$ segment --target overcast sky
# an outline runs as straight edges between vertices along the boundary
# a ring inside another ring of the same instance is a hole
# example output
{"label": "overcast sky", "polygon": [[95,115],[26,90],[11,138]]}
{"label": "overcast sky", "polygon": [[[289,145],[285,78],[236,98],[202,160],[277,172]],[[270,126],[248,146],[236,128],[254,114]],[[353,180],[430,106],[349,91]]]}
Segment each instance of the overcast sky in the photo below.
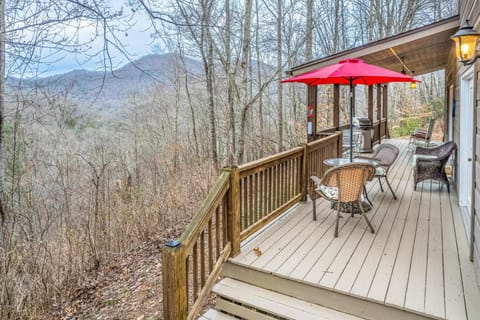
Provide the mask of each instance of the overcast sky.
{"label": "overcast sky", "polygon": [[[103,70],[103,64],[104,58],[102,54],[95,54],[103,51],[104,44],[103,37],[97,35],[97,40],[89,44],[90,48],[83,47],[78,53],[68,53],[63,51],[53,54],[46,49],[42,49],[41,55],[44,63],[40,65],[37,75],[42,76],[47,76],[52,74],[63,73],[73,70],[79,69],[96,70]],[[133,20],[129,21],[130,26],[128,30],[115,32],[115,36],[122,44],[127,52],[130,59],[135,60],[145,55],[153,53],[161,53],[159,40],[152,40],[152,30],[149,19],[138,12],[136,12]],[[78,29],[77,26],[62,26],[61,32],[71,39],[75,39],[78,43],[88,42],[89,39],[94,38],[96,25],[81,21]],[[109,51],[113,64],[113,70],[129,62],[126,56],[115,49],[114,45],[109,45]],[[122,0],[110,0],[114,7],[119,10],[125,2]],[[127,14],[131,12],[129,7],[123,7],[123,11]],[[103,33],[102,28],[96,33]],[[57,32],[57,30],[52,30],[52,32]],[[91,58],[94,54],[95,58]]]}

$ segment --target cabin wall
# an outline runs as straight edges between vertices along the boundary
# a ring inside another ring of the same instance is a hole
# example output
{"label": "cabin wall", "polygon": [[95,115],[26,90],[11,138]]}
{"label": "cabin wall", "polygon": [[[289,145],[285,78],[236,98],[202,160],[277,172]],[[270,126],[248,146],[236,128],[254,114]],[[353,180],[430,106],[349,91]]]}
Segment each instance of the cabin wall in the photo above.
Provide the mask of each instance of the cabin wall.
{"label": "cabin wall", "polygon": [[470,20],[470,24],[475,24],[475,26],[478,22],[478,18],[480,17],[480,0],[459,0],[459,8],[460,22],[462,26],[467,18],[468,19]]}
{"label": "cabin wall", "polygon": [[[474,107],[474,126],[476,129],[474,139],[474,152],[475,156],[474,167],[474,182],[475,180],[474,194],[472,198],[474,211],[473,228],[474,238],[478,241],[474,241],[473,256],[475,268],[477,272],[477,282],[480,277],[480,221],[478,213],[480,210],[480,122],[476,119],[480,119],[480,61],[477,61],[474,66],[473,76],[474,86],[474,93],[473,106],[463,106],[464,107]],[[470,24],[473,25],[476,30],[480,30],[480,0],[459,0],[460,25],[463,25],[468,18]],[[457,113],[461,112],[462,106],[460,96],[460,90],[461,76],[468,68],[462,66],[458,63],[458,68],[455,72],[455,98],[457,106]],[[454,123],[454,139],[459,145],[460,118],[457,114]],[[451,67],[450,71],[455,69]]]}
{"label": "cabin wall", "polygon": [[[478,119],[480,119],[480,62],[477,62],[474,67],[474,100],[473,98],[474,106],[474,112],[475,116],[474,123],[476,127],[475,135],[474,139],[475,147],[474,178],[475,184],[473,202],[474,200],[474,217],[473,224],[474,239],[480,239],[480,222],[478,212],[480,212],[480,125]],[[474,244],[474,262],[477,273],[477,279],[480,279],[480,242],[476,241]]]}

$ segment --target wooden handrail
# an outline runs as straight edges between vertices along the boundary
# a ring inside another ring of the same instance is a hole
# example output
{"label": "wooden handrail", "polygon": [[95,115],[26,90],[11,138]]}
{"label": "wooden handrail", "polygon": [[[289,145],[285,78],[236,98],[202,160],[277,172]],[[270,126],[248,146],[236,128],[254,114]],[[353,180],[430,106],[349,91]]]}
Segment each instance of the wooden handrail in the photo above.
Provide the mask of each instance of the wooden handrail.
{"label": "wooden handrail", "polygon": [[303,147],[297,147],[280,153],[279,153],[254,161],[245,164],[239,167],[240,172],[244,175],[244,172],[249,172],[249,170],[256,169],[263,167],[266,165],[274,163],[282,160],[286,158],[290,158],[297,155],[302,152],[303,152]]}
{"label": "wooden handrail", "polygon": [[164,319],[195,319],[205,299],[208,295],[216,279],[220,273],[222,266],[231,253],[231,243],[229,237],[228,224],[229,216],[227,215],[231,194],[231,174],[230,170],[224,170],[199,210],[178,240],[170,241],[162,252],[163,303],[164,309]]}
{"label": "wooden handrail", "polygon": [[223,171],[221,175],[212,189],[207,198],[203,203],[199,210],[180,237],[179,240],[181,244],[186,246],[186,250],[189,251],[191,248],[193,241],[197,239],[200,232],[206,225],[212,213],[212,209],[218,206],[230,187],[230,173],[227,171]]}

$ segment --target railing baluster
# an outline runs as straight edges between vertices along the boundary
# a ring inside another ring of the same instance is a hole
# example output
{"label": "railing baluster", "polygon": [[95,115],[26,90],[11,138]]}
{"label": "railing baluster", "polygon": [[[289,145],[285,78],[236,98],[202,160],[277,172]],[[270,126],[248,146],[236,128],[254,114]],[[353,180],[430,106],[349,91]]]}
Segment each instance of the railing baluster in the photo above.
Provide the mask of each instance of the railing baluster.
{"label": "railing baluster", "polygon": [[248,201],[248,209],[249,207],[248,214],[248,218],[249,216],[248,223],[249,221],[248,226],[252,225],[255,221],[254,219],[253,200],[253,176],[249,176],[248,191],[248,196],[249,194]]}
{"label": "railing baluster", "polygon": [[209,270],[208,268],[209,274],[213,267],[213,243],[213,236],[212,219],[210,219],[208,223],[208,254]]}
{"label": "railing baluster", "polygon": [[224,199],[224,204],[222,212],[221,222],[223,234],[222,233],[223,245],[224,248],[226,244],[227,244],[229,236],[228,233],[228,225],[227,220],[229,204],[228,203],[228,199]]}
{"label": "railing baluster", "polygon": [[241,179],[241,184],[242,196],[241,203],[242,205],[241,212],[243,216],[243,222],[242,229],[246,229],[248,226],[248,220],[247,199],[247,177]]}
{"label": "railing baluster", "polygon": [[215,231],[216,237],[215,236],[216,251],[216,260],[218,259],[220,255],[220,251],[222,243],[221,238],[222,226],[220,223],[221,215],[221,211],[224,210],[225,203],[225,199],[224,199],[219,207],[216,208],[215,213]]}
{"label": "railing baluster", "polygon": [[200,280],[201,282],[200,281],[202,288],[205,284],[206,265],[205,256],[205,233],[203,230],[200,235],[200,275],[201,275]]}
{"label": "railing baluster", "polygon": [[275,190],[276,198],[275,209],[279,207],[280,201],[280,193],[281,195],[280,188],[280,169],[278,163],[275,167],[276,170],[275,175]]}
{"label": "railing baluster", "polygon": [[198,278],[199,280],[198,267],[198,262],[199,264],[198,257],[198,243],[197,241],[193,247],[192,259],[193,265],[193,275],[192,273],[193,279],[193,295],[195,301],[198,298],[199,284]]}
{"label": "railing baluster", "polygon": [[253,186],[253,209],[254,219],[256,223],[259,219],[260,221],[260,216],[258,212],[258,173],[256,173],[252,176],[254,177]]}
{"label": "railing baluster", "polygon": [[269,193],[268,202],[268,212],[272,212],[274,196],[273,183],[273,167],[270,167],[268,170],[268,195]]}

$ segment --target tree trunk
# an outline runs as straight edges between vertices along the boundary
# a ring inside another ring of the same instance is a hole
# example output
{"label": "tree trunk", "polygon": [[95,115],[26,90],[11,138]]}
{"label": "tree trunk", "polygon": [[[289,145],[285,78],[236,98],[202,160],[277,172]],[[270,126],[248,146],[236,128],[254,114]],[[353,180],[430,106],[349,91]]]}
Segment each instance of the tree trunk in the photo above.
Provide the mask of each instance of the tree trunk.
{"label": "tree trunk", "polygon": [[5,220],[4,203],[4,185],[3,183],[4,179],[5,165],[4,138],[4,134],[3,129],[4,119],[5,97],[4,99],[5,91],[5,25],[5,1],[3,0],[0,3],[0,217],[2,224]]}
{"label": "tree trunk", "polygon": [[307,0],[306,3],[306,33],[305,37],[306,47],[306,54],[305,52],[306,58],[306,62],[311,61],[313,58],[312,46],[313,38],[313,0]]}
{"label": "tree trunk", "polygon": [[333,50],[331,53],[331,54],[335,53],[339,51],[339,30],[340,16],[339,12],[340,8],[339,3],[341,1],[335,1],[335,15],[334,26],[333,45]]}
{"label": "tree trunk", "polygon": [[[237,151],[236,148],[236,130],[235,119],[234,96],[235,89],[234,76],[231,64],[231,15],[230,0],[225,0],[225,46],[226,64],[225,64],[227,79],[227,101],[229,116],[229,128],[231,140],[229,153],[230,153],[229,157],[232,162],[237,162],[233,159],[235,156]],[[236,163],[231,163],[232,166]]]}
{"label": "tree trunk", "polygon": [[[278,150],[280,153],[283,149],[283,90],[282,83],[278,80],[277,89],[277,102],[278,124],[277,122],[278,130]],[[282,0],[277,0],[277,70],[280,71],[282,67]]]}
{"label": "tree trunk", "polygon": [[250,52],[250,42],[251,38],[250,34],[251,22],[251,18],[252,0],[246,0],[245,7],[245,17],[243,33],[243,43],[242,47],[241,68],[242,73],[241,88],[241,92],[242,102],[243,106],[241,114],[241,121],[238,158],[239,163],[243,163],[244,159],[245,147],[245,139],[247,124],[248,117],[248,113],[252,105],[249,101],[248,92],[248,59]]}
{"label": "tree trunk", "polygon": [[217,146],[217,138],[215,112],[214,91],[214,73],[213,40],[210,33],[209,27],[210,23],[211,5],[207,0],[202,0],[202,16],[201,39],[201,48],[206,80],[207,94],[210,127],[211,149],[211,156],[214,167],[218,170],[219,168],[219,164]]}
{"label": "tree trunk", "polygon": [[183,68],[184,74],[184,82],[185,90],[188,102],[192,123],[192,133],[194,140],[195,158],[196,156],[197,160],[200,155],[199,150],[198,138],[197,134],[196,121],[195,111],[193,106],[193,102],[189,87],[189,82],[188,73],[185,61],[185,58],[183,54],[183,50],[181,50],[180,53],[180,57],[182,61]]}
{"label": "tree trunk", "polygon": [[[259,36],[260,36],[259,31],[260,30],[259,25],[259,15],[258,4],[259,0],[256,0],[256,47],[257,76],[258,87],[261,89],[262,85],[261,64]],[[259,126],[260,144],[259,157],[262,158],[264,157],[265,145],[264,136],[263,105],[263,92],[261,92],[258,102],[258,106],[259,118],[258,116]]]}

